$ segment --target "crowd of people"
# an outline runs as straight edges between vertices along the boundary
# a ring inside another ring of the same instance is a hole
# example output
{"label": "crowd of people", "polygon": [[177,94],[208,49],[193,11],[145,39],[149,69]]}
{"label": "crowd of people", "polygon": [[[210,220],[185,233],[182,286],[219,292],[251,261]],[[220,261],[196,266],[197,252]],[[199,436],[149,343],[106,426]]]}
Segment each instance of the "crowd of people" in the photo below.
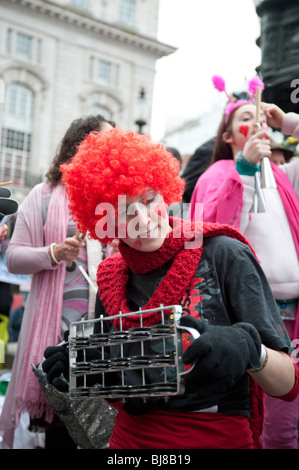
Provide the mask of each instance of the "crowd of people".
{"label": "crowd of people", "polygon": [[[143,317],[143,326],[150,327],[161,321],[153,311],[161,306],[185,305],[178,326],[198,332],[198,338],[183,340],[184,391],[165,400],[159,395],[144,399],[129,396],[126,401],[106,399],[117,412],[109,444],[109,449],[298,449],[299,371],[295,344],[299,334],[299,159],[271,142],[269,127],[299,139],[299,115],[284,112],[274,104],[261,103],[260,120],[256,122],[257,109],[253,99],[247,98],[228,103],[216,136],[196,152],[182,173],[180,154],[147,136],[124,130],[100,116],[79,119],[71,123],[43,183],[34,187],[19,209],[13,234],[7,250],[8,269],[15,273],[32,275],[32,282],[24,313],[12,374],[0,420],[4,448],[13,448],[14,434],[23,412],[29,413],[31,430],[37,424],[45,429],[45,448],[76,448],[77,444],[69,435],[68,430],[49,405],[32,370],[32,365],[41,363],[49,382],[63,393],[68,393],[69,361],[67,344],[59,345],[71,322],[81,319],[112,318],[105,323],[109,334],[121,328],[115,316],[149,309]],[[159,379],[159,370],[125,370],[127,383],[141,386],[144,379],[150,383]],[[169,205],[183,202],[190,202],[187,218],[171,217],[168,212]],[[136,326],[139,316],[135,315],[122,320],[126,330]],[[83,275],[81,265],[97,286],[96,294]],[[136,356],[136,345],[126,344],[126,357]],[[268,173],[273,185],[264,188],[258,182]],[[114,386],[121,386],[120,376],[112,373],[109,378]],[[108,360],[119,355],[119,350],[111,348],[107,353]],[[92,385],[103,386],[100,376],[94,375]],[[198,219],[197,203],[203,206],[202,220]]]}

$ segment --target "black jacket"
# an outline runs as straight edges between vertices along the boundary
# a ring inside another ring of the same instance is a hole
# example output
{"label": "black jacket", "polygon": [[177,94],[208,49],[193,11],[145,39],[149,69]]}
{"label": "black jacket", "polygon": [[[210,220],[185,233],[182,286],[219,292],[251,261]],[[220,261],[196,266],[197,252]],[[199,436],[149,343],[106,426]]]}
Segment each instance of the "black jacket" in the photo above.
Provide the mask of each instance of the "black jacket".
{"label": "black jacket", "polygon": [[189,203],[195,186],[198,179],[205,170],[207,169],[211,162],[215,140],[215,138],[212,138],[201,146],[197,148],[195,152],[191,157],[183,173],[182,177],[186,182],[185,190],[183,196],[183,203]]}

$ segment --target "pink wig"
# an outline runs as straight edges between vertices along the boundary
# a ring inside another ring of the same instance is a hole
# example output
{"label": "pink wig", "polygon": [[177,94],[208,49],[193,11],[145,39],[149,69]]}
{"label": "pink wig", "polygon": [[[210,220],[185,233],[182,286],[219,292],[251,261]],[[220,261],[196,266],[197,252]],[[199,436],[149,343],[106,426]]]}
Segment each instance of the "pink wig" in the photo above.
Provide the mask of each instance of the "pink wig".
{"label": "pink wig", "polygon": [[[134,197],[146,192],[148,189],[152,189],[163,196],[167,205],[181,201],[185,183],[178,175],[180,164],[166,148],[160,143],[153,143],[148,135],[141,135],[131,131],[127,132],[119,128],[115,128],[106,132],[95,132],[88,135],[78,148],[77,152],[70,163],[61,165],[62,180],[65,184],[71,212],[80,232],[84,233],[88,230],[91,238],[99,238],[96,233],[96,224],[102,216],[96,215],[96,207],[101,203],[109,203],[116,209],[119,195]],[[107,243],[107,239],[100,239],[101,243]]]}

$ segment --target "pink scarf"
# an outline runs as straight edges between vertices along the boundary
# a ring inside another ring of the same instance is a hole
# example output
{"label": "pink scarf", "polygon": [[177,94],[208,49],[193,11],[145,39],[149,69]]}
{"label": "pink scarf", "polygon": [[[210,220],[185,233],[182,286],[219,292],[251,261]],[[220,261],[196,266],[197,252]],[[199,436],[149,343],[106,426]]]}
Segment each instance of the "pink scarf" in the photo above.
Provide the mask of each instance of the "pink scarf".
{"label": "pink scarf", "polygon": [[[235,168],[235,164],[233,160],[220,160],[213,164],[200,178],[197,183],[191,198],[188,217],[194,222],[195,216],[196,203],[204,203],[203,215],[204,221],[233,225],[239,229],[240,223],[240,217],[242,208],[243,186],[242,181],[239,174]],[[288,219],[296,250],[299,258],[299,201],[294,189],[287,175],[276,165],[270,162],[277,185],[277,189],[280,195]],[[294,338],[299,338],[299,304],[295,323]]]}
{"label": "pink scarf", "polygon": [[188,216],[192,221],[196,221],[196,203],[204,203],[203,214],[204,221],[208,222],[232,225],[239,229],[242,208],[243,186],[239,173],[235,169],[235,164],[233,160],[221,160],[216,162],[204,172],[197,182],[191,197]]}
{"label": "pink scarf", "polygon": [[[55,270],[45,270],[34,275],[22,323],[22,327],[18,343],[18,348],[1,418],[1,429],[6,431],[3,440],[4,448],[12,447],[14,431],[18,424],[21,412],[26,410],[32,418],[44,416],[50,423],[53,418],[53,411],[48,405],[36,377],[33,372],[31,364],[36,365],[42,360],[47,345],[55,345],[59,342],[58,338],[60,334],[64,282],[65,274],[65,264],[64,262]],[[46,222],[44,228],[42,221],[42,192],[44,187],[34,191],[28,197],[29,201],[24,203],[23,216],[28,226],[32,228],[33,245],[37,247],[42,246],[44,236],[44,246],[48,246],[53,242],[62,243],[66,236],[69,210],[64,186],[59,184],[53,189],[48,209]]]}

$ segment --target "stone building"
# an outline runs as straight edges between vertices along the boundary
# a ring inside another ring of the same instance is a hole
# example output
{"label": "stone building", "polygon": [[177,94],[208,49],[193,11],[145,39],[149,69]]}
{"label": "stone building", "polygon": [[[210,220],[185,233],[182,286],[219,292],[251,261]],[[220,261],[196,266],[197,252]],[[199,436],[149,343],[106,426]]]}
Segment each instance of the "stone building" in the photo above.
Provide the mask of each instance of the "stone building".
{"label": "stone building", "polygon": [[173,47],[157,41],[157,33],[159,0],[0,0],[0,103],[1,165],[0,181],[13,180],[12,190],[15,198],[20,202],[35,183],[42,180],[54,155],[60,140],[73,119],[92,113],[100,113],[115,121],[117,125],[127,129],[150,131],[151,107],[153,92],[156,60],[175,51]]}

